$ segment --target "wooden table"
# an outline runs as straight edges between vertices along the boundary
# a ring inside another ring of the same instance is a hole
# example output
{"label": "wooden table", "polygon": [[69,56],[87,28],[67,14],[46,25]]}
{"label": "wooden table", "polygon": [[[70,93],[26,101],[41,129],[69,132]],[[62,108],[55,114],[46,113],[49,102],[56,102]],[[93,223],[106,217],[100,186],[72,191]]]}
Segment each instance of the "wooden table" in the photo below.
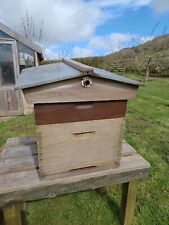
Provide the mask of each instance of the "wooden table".
{"label": "wooden table", "polygon": [[25,202],[40,199],[49,198],[53,198],[60,195],[102,187],[117,184],[122,184],[122,189],[121,208],[120,212],[122,224],[127,225],[132,224],[132,221],[135,203],[138,180],[147,176],[149,172],[150,165],[144,158],[137,154],[133,148],[124,141],[123,146],[122,159],[119,167],[113,168],[109,165],[105,165],[101,167],[89,168],[81,169],[54,175],[41,179],[39,176],[38,170],[36,137],[27,137],[23,138],[12,138],[8,139],[1,156],[0,165],[0,206],[3,210],[5,225],[21,225],[21,211]]}

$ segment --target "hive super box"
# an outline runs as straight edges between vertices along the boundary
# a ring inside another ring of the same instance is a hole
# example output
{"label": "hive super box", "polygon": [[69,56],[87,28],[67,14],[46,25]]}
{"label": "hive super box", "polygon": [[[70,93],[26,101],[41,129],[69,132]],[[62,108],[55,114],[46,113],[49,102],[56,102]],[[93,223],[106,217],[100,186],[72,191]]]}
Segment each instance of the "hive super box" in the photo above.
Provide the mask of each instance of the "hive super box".
{"label": "hive super box", "polygon": [[56,63],[23,70],[17,84],[17,88],[22,88],[26,101],[34,104],[35,118],[38,135],[38,155],[39,167],[41,175],[48,175],[72,170],[82,168],[98,166],[106,164],[110,164],[114,166],[119,164],[121,156],[122,145],[124,126],[124,121],[127,105],[127,100],[135,96],[140,83],[106,71],[84,65],[68,59],[64,59]]}

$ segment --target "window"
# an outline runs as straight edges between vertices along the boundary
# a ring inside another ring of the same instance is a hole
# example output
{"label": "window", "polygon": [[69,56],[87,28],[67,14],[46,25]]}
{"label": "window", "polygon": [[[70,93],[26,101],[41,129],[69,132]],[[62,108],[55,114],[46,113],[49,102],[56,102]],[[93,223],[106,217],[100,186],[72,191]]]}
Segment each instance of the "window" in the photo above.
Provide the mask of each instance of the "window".
{"label": "window", "polygon": [[20,72],[22,71],[20,70],[27,68],[35,66],[35,64],[34,51],[31,49],[22,44],[22,43],[19,42],[17,43],[19,63]]}
{"label": "window", "polygon": [[9,35],[0,30],[0,38],[11,38]]}
{"label": "window", "polygon": [[0,43],[0,85],[3,86],[10,85],[14,85],[15,83],[14,67],[13,56],[12,49],[12,45],[10,44]]}

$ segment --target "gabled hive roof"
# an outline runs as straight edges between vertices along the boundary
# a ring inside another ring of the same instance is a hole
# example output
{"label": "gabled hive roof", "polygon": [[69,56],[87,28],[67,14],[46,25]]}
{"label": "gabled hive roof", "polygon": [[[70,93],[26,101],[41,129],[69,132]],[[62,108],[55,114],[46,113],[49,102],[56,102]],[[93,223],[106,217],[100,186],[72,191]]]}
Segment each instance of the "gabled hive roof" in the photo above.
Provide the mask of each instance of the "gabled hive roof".
{"label": "gabled hive roof", "polygon": [[105,70],[92,67],[82,64],[72,60],[66,59],[62,59],[60,62],[53,64],[44,65],[36,67],[29,68],[22,71],[21,75],[18,80],[16,86],[17,89],[22,89],[29,88],[42,85],[56,82],[70,79],[86,75],[89,75],[106,79],[127,84],[138,86],[143,85],[140,82],[130,79],[124,77],[107,71]]}

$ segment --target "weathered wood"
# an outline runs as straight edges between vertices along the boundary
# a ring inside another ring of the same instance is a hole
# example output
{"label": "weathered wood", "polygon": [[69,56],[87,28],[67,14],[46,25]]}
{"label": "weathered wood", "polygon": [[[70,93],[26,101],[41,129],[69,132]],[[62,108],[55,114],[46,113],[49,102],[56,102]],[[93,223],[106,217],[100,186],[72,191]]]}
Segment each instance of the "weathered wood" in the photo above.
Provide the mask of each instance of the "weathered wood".
{"label": "weathered wood", "polygon": [[61,123],[76,122],[81,121],[98,120],[116,118],[120,118],[125,117],[126,110],[127,106],[127,102],[126,100],[123,100],[119,101],[107,101],[97,102],[71,103],[61,103],[39,104],[35,104],[34,108],[35,110],[35,121],[37,125],[41,125],[52,124]]}
{"label": "weathered wood", "polygon": [[[25,171],[34,169],[38,168],[38,162],[37,155],[35,156],[29,157],[25,157],[19,158],[21,157],[16,158],[12,159],[14,158],[0,160],[0,174],[2,174],[11,173],[19,171]],[[17,158],[17,163],[16,161]]]}
{"label": "weathered wood", "polygon": [[28,137],[22,137],[8,138],[6,144],[4,145],[8,147],[12,146],[25,145],[29,145],[37,142],[38,138],[35,136],[30,137],[32,136]]}
{"label": "weathered wood", "polygon": [[[21,171],[33,170],[37,168],[38,168],[37,151],[37,144],[36,146],[37,139],[36,137],[24,138],[26,137],[22,137],[20,138],[10,138],[8,139],[4,149],[3,150],[2,155],[0,159],[0,174],[11,173],[13,173]],[[130,156],[134,154],[136,154],[135,150],[128,144],[124,141],[123,140],[122,151],[122,157]],[[18,143],[23,143],[20,145],[15,145]],[[30,145],[27,144],[30,142]]]}
{"label": "weathered wood", "polygon": [[[12,138],[8,138],[6,143],[2,151],[2,153],[0,159],[5,160],[3,159],[8,159],[12,158],[15,160],[14,158],[23,157],[28,156],[26,157],[31,157],[38,154],[37,151],[37,142],[38,138],[34,136],[35,137],[26,137]],[[136,152],[133,147],[128,144],[125,140],[123,140],[122,151],[122,156],[128,156],[136,153]]]}
{"label": "weathered wood", "polygon": [[117,164],[119,163],[121,157],[124,120],[123,118],[118,118],[116,119],[98,120],[78,122],[67,123],[46,125],[41,125],[37,126],[37,130],[39,134],[39,146],[38,151],[39,157],[39,168],[42,175],[48,175],[56,173],[69,171],[73,169],[95,166],[108,163]]}
{"label": "weathered wood", "polygon": [[75,68],[76,69],[80,70],[78,71],[89,73],[90,71],[90,75],[94,70],[94,68],[90,66],[86,65],[76,61],[69,59],[65,58],[67,59],[62,59],[62,61],[68,65],[69,65]]}
{"label": "weathered wood", "polygon": [[20,202],[20,208],[21,212],[26,212],[26,202],[22,202],[21,204]]}
{"label": "weathered wood", "polygon": [[52,103],[59,102],[57,103],[70,102],[74,102],[95,101],[99,101],[120,100],[124,100],[132,98],[136,95],[136,91],[138,87],[112,81],[101,78],[92,77],[92,85],[88,88],[84,88],[81,84],[81,79],[83,78],[78,77],[80,78],[76,78],[69,80],[62,81],[50,84],[43,85],[27,89],[23,89],[24,95],[27,102],[32,103]]}
{"label": "weathered wood", "polygon": [[122,222],[123,225],[131,225],[133,222],[134,213],[136,198],[138,182],[138,180],[134,180],[123,184],[122,189],[121,207],[120,214]]}
{"label": "weathered wood", "polygon": [[8,146],[5,146],[1,155],[1,158],[4,159],[14,158],[18,157],[18,159],[23,157],[28,156],[36,155],[37,153],[37,148],[36,144],[31,144],[33,145],[26,145],[10,146],[12,147]]}
{"label": "weathered wood", "polygon": [[39,66],[40,63],[38,55],[36,51],[34,51],[35,65],[35,66]]}
{"label": "weathered wood", "polygon": [[135,155],[124,157],[121,160],[119,167],[113,169],[109,166],[84,169],[79,170],[75,170],[70,172],[49,176],[41,180],[37,170],[33,170],[14,173],[10,174],[6,174],[0,175],[0,207],[14,201],[29,201],[37,199],[49,198],[68,193],[78,192],[79,191],[98,188],[99,187],[107,186],[119,183],[125,183],[135,179],[139,179],[144,177],[148,175],[150,165],[139,155],[135,154]]}
{"label": "weathered wood", "polygon": [[20,205],[19,203],[15,203],[15,204],[6,205],[3,209],[4,215],[4,221],[5,225],[20,225],[22,224],[21,220],[21,216]]}
{"label": "weathered wood", "polygon": [[[17,172],[15,171],[7,173],[0,175],[0,207],[18,202],[23,202],[47,198],[52,198],[59,195],[71,193],[75,192],[107,186],[119,183],[126,183],[138,179],[142,178],[148,175],[150,165],[141,156],[137,155],[131,146],[129,146],[124,140],[123,145],[123,156],[120,163],[119,167],[114,169],[109,165],[105,165],[101,167],[91,168],[87,168],[59,174],[52,175],[42,179],[39,177],[39,173],[37,169],[33,168],[28,171],[26,167]],[[29,142],[34,145],[36,141],[36,138],[31,139],[30,138],[28,142],[25,138],[18,139],[8,139],[8,148],[12,147],[12,142],[14,148],[18,142],[22,143],[22,147],[29,147],[27,144],[26,146],[23,144]],[[19,166],[20,160],[22,157],[18,158],[17,156],[10,159]],[[20,209],[17,210],[14,218],[19,215],[18,211],[22,209],[22,205],[20,203]],[[127,194],[128,199],[123,197],[123,203],[125,202],[125,199],[129,200],[129,194]],[[129,213],[132,211],[128,208],[124,213]],[[130,187],[130,191],[127,192],[131,194],[133,189]],[[27,151],[31,151],[31,148],[27,148]],[[29,154],[28,158],[34,157]],[[123,195],[123,196],[127,196],[124,193],[127,193],[123,191]],[[10,153],[9,149],[7,153]]]}

